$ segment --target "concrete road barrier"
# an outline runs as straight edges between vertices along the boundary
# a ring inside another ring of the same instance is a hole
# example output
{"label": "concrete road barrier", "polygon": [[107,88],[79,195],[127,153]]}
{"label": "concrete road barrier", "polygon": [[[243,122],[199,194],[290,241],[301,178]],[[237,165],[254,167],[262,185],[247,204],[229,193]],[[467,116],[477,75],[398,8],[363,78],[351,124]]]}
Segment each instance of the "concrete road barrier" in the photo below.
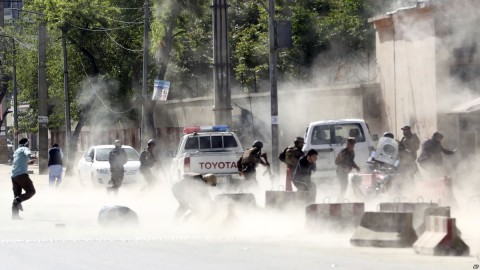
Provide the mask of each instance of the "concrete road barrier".
{"label": "concrete road barrier", "polygon": [[138,225],[138,215],[134,211],[129,208],[125,206],[119,206],[115,205],[113,206],[104,206],[100,211],[98,215],[98,221],[99,225],[108,227],[111,226],[125,226]]}
{"label": "concrete road barrier", "polygon": [[394,202],[392,203],[380,203],[378,206],[380,212],[404,212],[413,213],[413,219],[412,224],[416,231],[417,235],[421,235],[424,230],[421,230],[421,227],[424,222],[424,218],[425,210],[431,207],[438,207],[438,203],[412,203]]}
{"label": "concrete road barrier", "polygon": [[[450,208],[451,207],[430,207],[424,210],[424,214],[423,223],[419,226],[421,227],[416,228],[417,235],[422,235],[426,230],[426,226],[428,219],[429,216],[436,216],[451,217]],[[461,236],[461,232],[457,227],[456,230],[457,235]]]}
{"label": "concrete road barrier", "polygon": [[314,203],[315,201],[316,194],[311,192],[307,192],[295,191],[296,192],[288,191],[266,191],[265,204],[265,208],[276,209],[284,209],[288,207],[299,207],[303,208],[310,204]]}
{"label": "concrete road barrier", "polygon": [[312,204],[306,207],[306,227],[311,230],[318,230],[323,228],[326,226],[330,226],[341,229],[353,228],[359,225],[364,212],[364,203],[325,203],[321,204]]}
{"label": "concrete road barrier", "polygon": [[215,196],[215,201],[221,203],[232,203],[247,206],[257,206],[256,200],[254,194],[250,193],[226,193],[224,194],[220,194]]}
{"label": "concrete road barrier", "polygon": [[383,212],[365,212],[361,220],[360,224],[351,238],[350,242],[353,246],[370,247],[411,247],[418,238],[412,225],[413,217],[413,213]]}
{"label": "concrete road barrier", "polygon": [[414,244],[413,247],[416,253],[420,254],[429,255],[452,256],[468,256],[470,252],[469,248],[456,232],[456,220],[453,218],[438,216],[427,216],[426,230]]}
{"label": "concrete road barrier", "polygon": [[416,181],[415,185],[414,200],[422,200],[426,202],[435,202],[441,205],[456,207],[457,205],[453,192],[452,187],[452,179],[447,177],[442,178],[434,180]]}

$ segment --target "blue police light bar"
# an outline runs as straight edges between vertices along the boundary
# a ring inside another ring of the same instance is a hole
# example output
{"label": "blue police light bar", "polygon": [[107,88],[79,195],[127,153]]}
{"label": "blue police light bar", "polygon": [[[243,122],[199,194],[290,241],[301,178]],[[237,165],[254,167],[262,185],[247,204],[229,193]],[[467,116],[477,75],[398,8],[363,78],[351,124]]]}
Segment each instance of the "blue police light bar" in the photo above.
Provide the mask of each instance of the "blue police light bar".
{"label": "blue police light bar", "polygon": [[227,125],[214,125],[216,126],[212,126],[212,129],[215,131],[221,132],[225,132],[229,131],[229,126]]}
{"label": "blue police light bar", "polygon": [[184,127],[184,130],[183,130],[185,134],[188,134],[196,132],[207,132],[211,131],[220,132],[227,132],[230,130],[228,125],[217,125],[213,126],[194,126]]}

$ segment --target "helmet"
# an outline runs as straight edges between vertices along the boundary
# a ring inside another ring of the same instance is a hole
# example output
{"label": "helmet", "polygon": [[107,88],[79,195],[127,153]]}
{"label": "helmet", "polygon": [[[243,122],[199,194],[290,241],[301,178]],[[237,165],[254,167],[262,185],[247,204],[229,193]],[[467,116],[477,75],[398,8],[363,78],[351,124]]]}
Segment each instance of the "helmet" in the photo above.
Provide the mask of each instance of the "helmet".
{"label": "helmet", "polygon": [[294,141],[294,144],[303,143],[304,143],[304,138],[300,137],[296,137]]}
{"label": "helmet", "polygon": [[147,143],[147,145],[152,145],[150,144],[156,145],[156,140],[152,139],[150,139]]}
{"label": "helmet", "polygon": [[259,148],[263,148],[263,143],[261,141],[257,140],[253,142],[252,147]]}
{"label": "helmet", "polygon": [[114,141],[114,145],[117,146],[117,145],[120,146],[122,145],[122,142],[121,141],[117,139],[117,140]]}
{"label": "helmet", "polygon": [[383,135],[383,137],[387,137],[393,139],[394,139],[394,137],[393,133],[389,132],[385,132]]}
{"label": "helmet", "polygon": [[443,134],[437,131],[437,132],[434,133],[432,137],[433,140],[439,140],[443,139],[444,135],[443,137]]}

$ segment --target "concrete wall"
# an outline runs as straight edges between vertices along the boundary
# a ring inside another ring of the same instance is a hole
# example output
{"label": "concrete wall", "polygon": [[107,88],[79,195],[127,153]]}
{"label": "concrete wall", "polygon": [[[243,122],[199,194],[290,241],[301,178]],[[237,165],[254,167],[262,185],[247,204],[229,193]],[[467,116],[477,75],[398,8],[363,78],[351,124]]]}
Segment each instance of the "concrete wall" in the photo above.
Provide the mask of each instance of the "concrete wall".
{"label": "concrete wall", "polygon": [[407,10],[400,10],[392,14],[380,16],[372,19],[376,30],[376,52],[379,71],[379,81],[385,104],[385,126],[392,131],[397,137],[401,137],[401,127],[410,124],[422,140],[428,137],[437,129],[436,59],[435,46],[435,29],[431,8],[423,8]]}
{"label": "concrete wall", "polygon": [[461,137],[457,115],[451,115],[453,108],[480,96],[480,73],[480,52],[477,48],[480,43],[479,17],[480,1],[468,0],[437,1],[401,9],[370,19],[376,30],[376,54],[379,71],[378,77],[385,104],[385,111],[386,126],[394,130],[398,136],[400,127],[406,124],[411,124],[422,141],[431,136],[433,132],[438,130],[445,134],[444,146],[451,147],[461,146],[466,143],[460,141]]}

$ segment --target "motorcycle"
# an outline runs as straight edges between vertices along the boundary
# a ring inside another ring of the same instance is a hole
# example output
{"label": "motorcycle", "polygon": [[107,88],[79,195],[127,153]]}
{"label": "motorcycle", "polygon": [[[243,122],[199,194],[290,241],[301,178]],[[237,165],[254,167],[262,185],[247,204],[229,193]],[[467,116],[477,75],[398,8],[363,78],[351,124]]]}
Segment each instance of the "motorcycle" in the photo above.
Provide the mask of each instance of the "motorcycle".
{"label": "motorcycle", "polygon": [[381,137],[376,150],[372,152],[367,162],[367,174],[357,175],[351,180],[354,187],[355,194],[358,196],[360,195],[365,198],[373,198],[385,195],[391,192],[399,163],[398,158],[397,160],[399,145],[396,140],[386,137]]}

